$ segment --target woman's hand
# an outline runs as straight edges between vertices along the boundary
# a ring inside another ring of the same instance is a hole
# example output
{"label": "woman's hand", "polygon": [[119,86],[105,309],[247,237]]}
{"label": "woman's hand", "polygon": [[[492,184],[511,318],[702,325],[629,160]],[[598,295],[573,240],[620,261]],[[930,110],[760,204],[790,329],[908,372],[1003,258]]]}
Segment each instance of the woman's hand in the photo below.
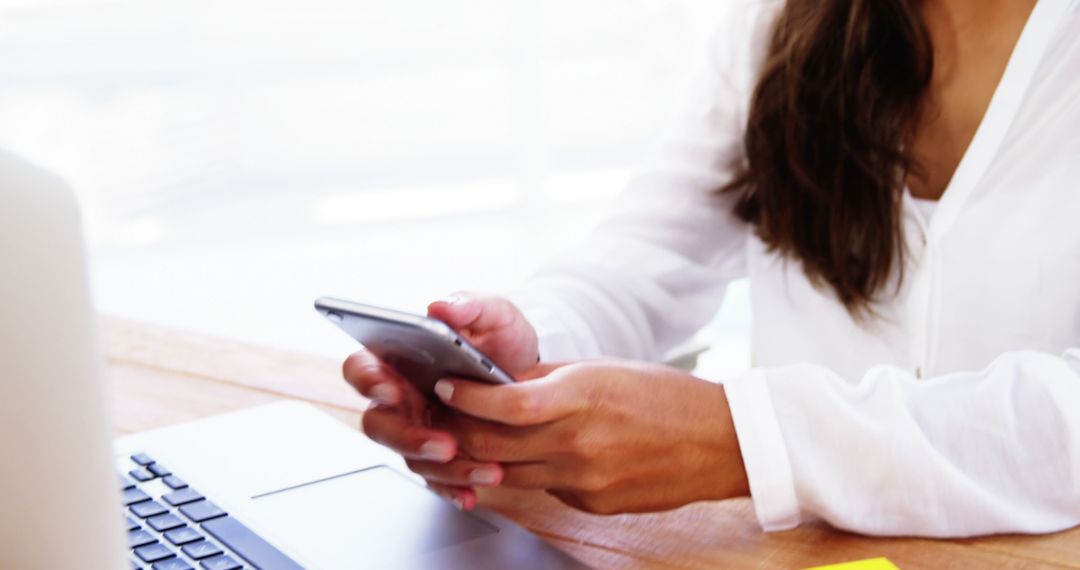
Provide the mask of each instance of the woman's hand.
{"label": "woman's hand", "polygon": [[[463,508],[472,508],[476,501],[473,485],[487,486],[500,484],[503,472],[498,464],[470,460],[459,456],[457,442],[451,434],[428,427],[427,420],[432,404],[410,383],[369,351],[361,350],[349,357],[344,363],[344,377],[359,392],[373,401],[372,407],[364,414],[362,428],[369,437],[403,455],[411,469],[424,476],[432,488]],[[534,366],[538,359],[538,345],[535,331],[516,307],[507,299],[471,293],[458,293],[445,300],[432,303],[428,308],[429,316],[442,320],[461,334],[510,374],[515,375]]]}
{"label": "woman's hand", "polygon": [[[619,361],[593,361],[559,367],[539,366],[530,375],[548,374],[537,379],[513,385],[491,386],[465,380],[440,379],[435,391],[450,410],[434,415],[433,425],[454,435],[463,453],[479,462],[502,464],[502,485],[546,490],[569,505],[594,513],[648,512],[675,508],[692,502],[749,495],[748,484],[724,389],[670,367]],[[423,475],[440,474],[445,466],[427,464],[416,470]]]}

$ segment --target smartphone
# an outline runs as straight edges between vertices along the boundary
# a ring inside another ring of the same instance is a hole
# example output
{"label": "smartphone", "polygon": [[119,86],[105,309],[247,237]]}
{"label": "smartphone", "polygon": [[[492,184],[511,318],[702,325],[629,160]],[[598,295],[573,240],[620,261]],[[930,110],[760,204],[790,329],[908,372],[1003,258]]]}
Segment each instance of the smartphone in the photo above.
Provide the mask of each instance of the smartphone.
{"label": "smartphone", "polygon": [[479,350],[442,321],[414,314],[322,296],[314,302],[316,310],[411,382],[423,393],[433,398],[433,386],[440,378],[459,377],[495,384],[514,383],[513,377],[501,369]]}

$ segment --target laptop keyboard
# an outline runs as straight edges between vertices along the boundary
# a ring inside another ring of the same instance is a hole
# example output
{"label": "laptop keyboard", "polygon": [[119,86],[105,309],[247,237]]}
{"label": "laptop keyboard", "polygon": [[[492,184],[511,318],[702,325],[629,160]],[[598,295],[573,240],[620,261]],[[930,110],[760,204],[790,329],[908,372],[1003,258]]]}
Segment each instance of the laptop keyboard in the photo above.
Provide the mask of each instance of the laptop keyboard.
{"label": "laptop keyboard", "polygon": [[130,469],[120,476],[123,504],[126,509],[126,523],[132,568],[160,570],[233,570],[254,568],[260,570],[302,568],[190,486],[179,477],[144,453],[131,455]]}

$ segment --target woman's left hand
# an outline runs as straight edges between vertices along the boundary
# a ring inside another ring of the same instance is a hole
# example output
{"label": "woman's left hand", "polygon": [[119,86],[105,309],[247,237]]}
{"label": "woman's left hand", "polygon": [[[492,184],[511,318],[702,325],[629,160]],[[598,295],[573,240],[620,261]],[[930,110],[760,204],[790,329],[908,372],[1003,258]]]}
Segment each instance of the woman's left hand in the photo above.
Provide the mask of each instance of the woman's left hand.
{"label": "woman's left hand", "polygon": [[599,514],[669,510],[696,501],[748,495],[748,483],[723,386],[714,384],[669,367],[625,361],[591,361],[556,367],[539,365],[530,376],[539,377],[512,385],[491,386],[467,380],[445,379],[436,384],[436,392],[449,409],[433,414],[433,425],[456,436],[461,452],[477,461],[501,463],[503,486],[545,490],[573,507]]}

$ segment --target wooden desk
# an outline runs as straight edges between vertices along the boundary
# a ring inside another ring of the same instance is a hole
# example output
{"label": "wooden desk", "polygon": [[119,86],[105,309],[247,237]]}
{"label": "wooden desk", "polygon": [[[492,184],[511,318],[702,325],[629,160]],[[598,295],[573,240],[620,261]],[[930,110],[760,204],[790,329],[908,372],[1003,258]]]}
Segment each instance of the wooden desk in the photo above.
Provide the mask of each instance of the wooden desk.
{"label": "wooden desk", "polygon": [[[792,531],[765,535],[758,528],[749,499],[691,506],[663,514],[601,517],[574,511],[543,493],[495,490],[482,494],[482,503],[512,518],[574,556],[598,568],[797,568],[884,556],[902,568],[1080,568],[1080,529],[1042,537],[1010,536],[950,541],[911,539],[870,539],[836,531],[822,525],[808,525]],[[105,318],[103,328],[111,384],[114,425],[118,435],[154,428],[284,399],[309,401],[347,424],[356,426],[367,403],[342,381],[339,362],[166,329],[150,325]]]}

